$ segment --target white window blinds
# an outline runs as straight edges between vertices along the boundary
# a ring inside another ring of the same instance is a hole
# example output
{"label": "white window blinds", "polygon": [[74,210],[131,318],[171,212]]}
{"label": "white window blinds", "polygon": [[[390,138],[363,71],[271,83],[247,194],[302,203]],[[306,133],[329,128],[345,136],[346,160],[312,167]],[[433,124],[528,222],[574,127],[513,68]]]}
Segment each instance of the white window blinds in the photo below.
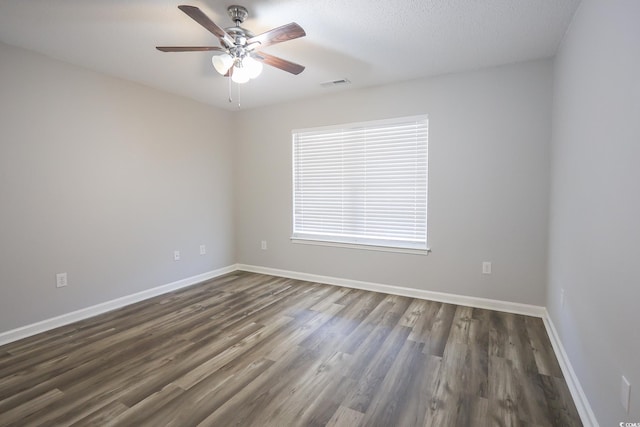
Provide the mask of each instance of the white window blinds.
{"label": "white window blinds", "polygon": [[426,115],[396,119],[293,131],[293,239],[314,240],[330,242],[412,249],[427,249],[427,152],[428,124]]}

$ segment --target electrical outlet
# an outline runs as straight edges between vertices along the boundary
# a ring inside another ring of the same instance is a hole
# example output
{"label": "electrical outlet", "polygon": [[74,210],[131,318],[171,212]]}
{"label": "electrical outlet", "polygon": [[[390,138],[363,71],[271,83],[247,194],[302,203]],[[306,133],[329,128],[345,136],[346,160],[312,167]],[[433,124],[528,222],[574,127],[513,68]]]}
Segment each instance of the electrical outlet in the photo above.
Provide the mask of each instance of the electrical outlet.
{"label": "electrical outlet", "polygon": [[267,242],[266,240],[262,240],[261,243],[261,249],[263,250],[267,250]]}
{"label": "electrical outlet", "polygon": [[176,250],[174,252],[174,261],[176,261],[180,260],[180,251]]}
{"label": "electrical outlet", "polygon": [[630,394],[630,390],[631,386],[629,382],[624,375],[623,377],[622,375],[621,384],[621,396],[620,394],[622,406],[626,410],[624,411],[628,414],[629,410]]}
{"label": "electrical outlet", "polygon": [[67,277],[67,273],[60,273],[56,274],[56,287],[59,288],[67,286],[68,282]]}
{"label": "electrical outlet", "polygon": [[201,246],[200,244],[199,250],[199,254],[201,255],[205,255],[206,253],[206,247],[203,243]]}
{"label": "electrical outlet", "polygon": [[482,265],[482,274],[491,274],[492,266],[491,262],[483,262]]}

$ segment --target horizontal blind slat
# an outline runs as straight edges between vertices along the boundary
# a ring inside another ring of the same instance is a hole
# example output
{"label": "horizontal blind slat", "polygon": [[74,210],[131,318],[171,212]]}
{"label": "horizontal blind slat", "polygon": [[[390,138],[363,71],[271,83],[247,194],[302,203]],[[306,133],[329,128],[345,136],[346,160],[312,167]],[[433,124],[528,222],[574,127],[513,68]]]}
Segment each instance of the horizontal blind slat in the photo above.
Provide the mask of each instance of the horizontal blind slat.
{"label": "horizontal blind slat", "polygon": [[361,243],[382,241],[392,245],[426,248],[427,150],[428,126],[426,115],[415,118],[389,120],[388,121],[293,132],[293,164],[294,212],[293,235],[336,241]]}

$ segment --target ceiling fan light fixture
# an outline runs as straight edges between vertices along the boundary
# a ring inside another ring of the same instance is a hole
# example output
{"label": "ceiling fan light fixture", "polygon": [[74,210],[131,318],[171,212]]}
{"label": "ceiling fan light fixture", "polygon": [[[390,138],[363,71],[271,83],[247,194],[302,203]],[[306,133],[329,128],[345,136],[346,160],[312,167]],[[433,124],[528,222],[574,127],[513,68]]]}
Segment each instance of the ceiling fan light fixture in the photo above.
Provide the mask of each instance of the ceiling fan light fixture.
{"label": "ceiling fan light fixture", "polygon": [[228,53],[224,53],[220,55],[214,55],[212,58],[212,63],[217,72],[222,75],[225,75],[233,65],[235,60]]}
{"label": "ceiling fan light fixture", "polygon": [[246,56],[242,61],[243,68],[247,71],[250,79],[254,79],[260,75],[263,69],[263,64],[250,56]]}
{"label": "ceiling fan light fixture", "polygon": [[231,77],[233,82],[240,84],[248,82],[250,80],[250,76],[249,72],[246,68],[241,66],[243,64],[239,64],[235,65],[233,70],[232,77]]}

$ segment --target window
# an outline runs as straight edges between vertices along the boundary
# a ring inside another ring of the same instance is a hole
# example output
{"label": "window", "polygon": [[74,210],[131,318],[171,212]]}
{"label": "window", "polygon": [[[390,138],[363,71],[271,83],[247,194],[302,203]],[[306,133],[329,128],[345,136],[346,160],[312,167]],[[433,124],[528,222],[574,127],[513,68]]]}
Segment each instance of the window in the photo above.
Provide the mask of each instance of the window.
{"label": "window", "polygon": [[426,115],[395,119],[293,131],[293,241],[365,246],[372,249],[409,250],[427,251],[427,157],[428,122]]}

